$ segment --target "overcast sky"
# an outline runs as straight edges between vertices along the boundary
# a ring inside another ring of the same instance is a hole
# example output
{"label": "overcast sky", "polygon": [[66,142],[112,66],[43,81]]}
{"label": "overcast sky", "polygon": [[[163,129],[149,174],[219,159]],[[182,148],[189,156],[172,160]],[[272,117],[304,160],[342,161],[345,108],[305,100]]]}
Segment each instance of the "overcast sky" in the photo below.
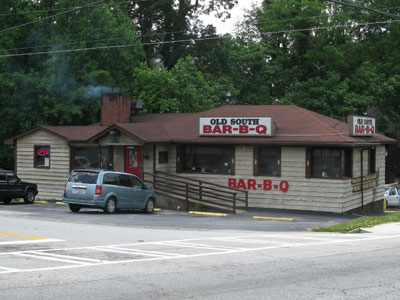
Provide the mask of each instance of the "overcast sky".
{"label": "overcast sky", "polygon": [[237,5],[231,12],[231,18],[223,22],[217,18],[211,16],[205,16],[201,17],[205,24],[213,24],[217,29],[217,33],[220,34],[229,33],[233,33],[234,29],[234,25],[243,18],[245,8],[246,9],[250,9],[253,3],[258,5],[261,4],[262,0],[239,0]]}

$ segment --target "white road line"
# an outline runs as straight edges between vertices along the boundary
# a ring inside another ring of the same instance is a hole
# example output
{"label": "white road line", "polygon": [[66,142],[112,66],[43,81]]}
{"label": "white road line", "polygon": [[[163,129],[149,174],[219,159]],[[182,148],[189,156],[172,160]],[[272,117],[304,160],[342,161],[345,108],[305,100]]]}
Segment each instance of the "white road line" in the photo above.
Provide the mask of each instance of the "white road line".
{"label": "white road line", "polygon": [[53,257],[42,256],[31,254],[23,253],[25,254],[20,253],[18,254],[12,254],[16,256],[28,257],[45,260],[55,261],[60,262],[76,264],[83,265],[85,266],[92,265],[92,263],[83,262],[79,261],[70,260],[66,259],[62,259]]}
{"label": "white road line", "polygon": [[84,261],[84,262],[95,263],[107,263],[110,261],[104,260],[94,259],[82,257],[80,257],[68,255],[57,254],[44,252],[34,251],[30,251],[28,254],[40,255],[58,258],[62,259]]}
{"label": "white road line", "polygon": [[[131,248],[126,248],[114,246],[109,246],[111,247],[107,247],[107,248],[115,249],[125,251],[129,251],[137,253],[144,253],[153,254],[157,254],[160,256],[166,256],[164,257],[173,256],[171,257],[177,256],[181,256],[181,254],[172,253],[166,252],[162,252],[150,250],[135,249]],[[102,248],[106,248],[106,247],[102,247]]]}
{"label": "white road line", "polygon": [[[0,246],[5,245],[9,245],[30,244],[42,243],[57,242],[61,242],[65,240],[53,239],[42,239],[40,240],[26,240],[14,241],[10,241],[0,242]],[[4,254],[3,252],[2,254]]]}
{"label": "white road line", "polygon": [[0,266],[0,270],[9,271],[15,272],[21,270],[19,269],[5,267]]}
{"label": "white road line", "polygon": [[174,246],[178,246],[184,248],[194,248],[201,249],[218,250],[222,251],[241,250],[247,250],[251,248],[228,247],[215,245],[189,243],[170,241],[166,241],[168,242],[160,242],[161,245]]}
{"label": "white road line", "polygon": [[221,241],[238,243],[255,244],[264,244],[275,245],[288,246],[292,245],[296,245],[299,243],[292,243],[275,241],[267,240],[262,241],[260,240],[256,240],[250,239],[246,240],[242,239],[226,238],[227,239],[223,238],[225,239],[221,239]]}
{"label": "white road line", "polygon": [[[243,253],[247,252],[286,248],[305,247],[325,245],[350,243],[355,242],[374,241],[386,239],[400,238],[400,235],[390,235],[388,236],[375,236],[358,239],[339,240],[335,239],[328,241],[309,243],[301,243],[287,246],[280,245],[264,247],[250,248],[231,248],[233,250],[221,251],[221,248],[217,248],[218,252],[213,252],[194,254],[183,254],[179,256],[163,256],[138,259],[138,258],[126,260],[112,261],[105,263],[82,263],[75,261],[68,261],[60,259],[55,259],[53,260],[71,263],[74,265],[40,268],[8,270],[0,271],[0,274],[8,274],[13,273],[46,271],[86,267],[90,267],[102,265],[108,265],[152,261],[170,260],[174,259],[204,257],[218,255],[224,255],[236,253]],[[25,252],[15,252],[13,255],[47,259],[54,259],[50,257],[44,258],[43,256],[31,255]],[[88,247],[70,248],[58,249],[61,251],[82,249],[86,250],[90,249],[101,250],[102,246],[96,246],[98,247]],[[184,241],[203,240],[208,240],[223,239],[223,237],[218,238],[212,238],[190,239]],[[109,247],[114,247],[119,245],[109,245],[102,247],[106,247],[102,250],[113,250]],[[167,241],[161,242],[152,242],[147,244],[159,245],[163,243],[167,243]],[[266,235],[257,235],[260,237],[266,237]],[[134,243],[142,245],[145,243]],[[35,251],[40,253],[43,251]],[[171,242],[178,242],[176,241],[168,241]],[[55,252],[55,249],[50,250]]]}
{"label": "white road line", "polygon": [[[162,258],[167,258],[172,257],[168,255],[164,255],[153,253],[147,253],[140,251],[136,251],[131,249],[127,250],[118,250],[117,248],[101,247],[97,247],[99,248],[95,248],[94,250],[111,252],[123,254],[135,255],[144,256],[148,256]],[[176,256],[173,258],[178,257],[180,256]]]}

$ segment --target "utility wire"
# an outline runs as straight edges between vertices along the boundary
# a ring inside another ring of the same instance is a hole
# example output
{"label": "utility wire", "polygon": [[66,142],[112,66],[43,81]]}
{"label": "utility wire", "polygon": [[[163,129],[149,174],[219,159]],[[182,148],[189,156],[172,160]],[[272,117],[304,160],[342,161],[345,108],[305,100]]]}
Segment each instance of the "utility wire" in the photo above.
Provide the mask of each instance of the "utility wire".
{"label": "utility wire", "polygon": [[344,2],[332,0],[326,0],[324,1],[330,2],[341,5],[346,6],[348,6],[363,10],[365,10],[377,13],[388,16],[395,19],[400,20],[400,15],[397,15],[382,11],[362,6],[347,2]]}
{"label": "utility wire", "polygon": [[[0,16],[6,16],[19,15],[36,13],[49,12],[55,11],[68,10],[78,8],[79,10],[79,7],[75,6],[74,7],[64,8],[58,8],[39,10],[28,11],[24,12],[20,12],[10,13],[0,14]],[[119,4],[130,3],[134,3],[147,2],[152,0],[130,0],[126,1],[123,1],[110,3],[115,5]],[[92,4],[94,7],[94,5],[98,5],[101,3],[96,3],[98,4]]]}
{"label": "utility wire", "polygon": [[[138,43],[119,45],[113,45],[83,48],[75,49],[57,50],[36,52],[26,53],[10,54],[0,55],[0,58],[10,57],[25,56],[40,55],[47,54],[64,53],[86,51],[104,49],[124,48],[129,47],[139,46],[154,45],[171,44],[178,43],[193,43],[197,41],[206,41],[211,40],[224,39],[224,36],[213,36],[211,37],[206,37],[194,39],[187,39],[171,41],[165,41],[142,43]],[[330,26],[299,29],[276,31],[264,32],[264,34],[273,34],[288,33],[306,31],[310,31],[330,29],[340,28],[347,27],[354,27],[371,25],[380,24],[386,24],[390,23],[399,22],[396,20],[394,21],[390,21],[372,22],[351,24]]]}
{"label": "utility wire", "polygon": [[[185,33],[188,30],[184,30],[180,31],[160,32],[155,32],[150,34],[140,35],[135,34],[118,37],[112,38],[99,39],[91,40],[72,40],[71,42],[55,44],[45,45],[40,45],[21,47],[17,48],[1,49],[5,51],[25,50],[30,49],[52,47],[63,46],[84,43],[90,43],[107,41],[114,40],[130,38],[139,38],[155,36],[161,36],[169,34]],[[295,18],[280,20],[274,20],[261,22],[257,22],[255,25],[257,26],[265,24],[271,24],[285,22],[290,21],[294,21],[310,19],[317,19],[327,17],[323,15],[316,16],[301,18]],[[147,0],[140,0],[143,1],[149,1]],[[371,24],[373,23],[368,23]]]}
{"label": "utility wire", "polygon": [[39,19],[26,23],[11,27],[0,31],[0,33],[6,32],[11,30],[26,26],[31,24],[43,21],[47,19],[53,18],[58,16],[61,15],[84,8],[97,4],[98,4],[105,1],[106,0],[101,0],[91,3],[66,11],[50,16]]}
{"label": "utility wire", "polygon": [[[63,8],[44,9],[42,10],[35,10],[23,12],[7,13],[0,14],[0,16],[6,16],[19,15],[37,13],[48,12],[64,10],[68,10],[74,8],[76,8],[76,5],[75,7]],[[136,3],[152,1],[153,0],[129,0],[125,1],[122,1],[110,3],[115,5],[119,4],[132,3]],[[378,6],[378,9],[383,10],[387,10],[399,8],[399,6],[395,6],[397,7],[388,7],[390,8],[383,7],[379,8]],[[330,0],[325,0],[328,1]]]}

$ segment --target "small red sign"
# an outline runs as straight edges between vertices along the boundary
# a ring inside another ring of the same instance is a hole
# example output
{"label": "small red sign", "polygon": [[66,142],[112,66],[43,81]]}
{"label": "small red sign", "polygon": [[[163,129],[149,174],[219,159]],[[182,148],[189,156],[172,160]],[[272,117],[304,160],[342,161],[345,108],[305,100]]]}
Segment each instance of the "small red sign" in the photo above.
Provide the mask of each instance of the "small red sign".
{"label": "small red sign", "polygon": [[37,153],[38,156],[48,156],[50,152],[50,149],[47,147],[41,147],[43,148],[38,148]]}

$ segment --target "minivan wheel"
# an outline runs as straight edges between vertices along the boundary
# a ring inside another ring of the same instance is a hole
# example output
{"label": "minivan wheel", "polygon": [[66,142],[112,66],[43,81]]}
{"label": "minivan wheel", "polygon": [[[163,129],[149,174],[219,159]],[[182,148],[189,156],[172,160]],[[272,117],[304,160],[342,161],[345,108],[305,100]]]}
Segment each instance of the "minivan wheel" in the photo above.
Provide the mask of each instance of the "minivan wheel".
{"label": "minivan wheel", "polygon": [[104,212],[108,214],[111,214],[116,212],[116,205],[117,203],[115,198],[111,198],[109,199],[108,199],[106,203],[104,208]]}
{"label": "minivan wheel", "polygon": [[151,198],[147,201],[145,208],[144,207],[144,212],[148,214],[152,213],[154,210],[154,200],[155,199]]}
{"label": "minivan wheel", "polygon": [[28,190],[24,196],[24,202],[27,204],[32,204],[35,200],[35,195],[33,191],[32,190]]}
{"label": "minivan wheel", "polygon": [[69,209],[73,212],[79,212],[81,208],[82,207],[77,206],[79,205],[69,204]]}

